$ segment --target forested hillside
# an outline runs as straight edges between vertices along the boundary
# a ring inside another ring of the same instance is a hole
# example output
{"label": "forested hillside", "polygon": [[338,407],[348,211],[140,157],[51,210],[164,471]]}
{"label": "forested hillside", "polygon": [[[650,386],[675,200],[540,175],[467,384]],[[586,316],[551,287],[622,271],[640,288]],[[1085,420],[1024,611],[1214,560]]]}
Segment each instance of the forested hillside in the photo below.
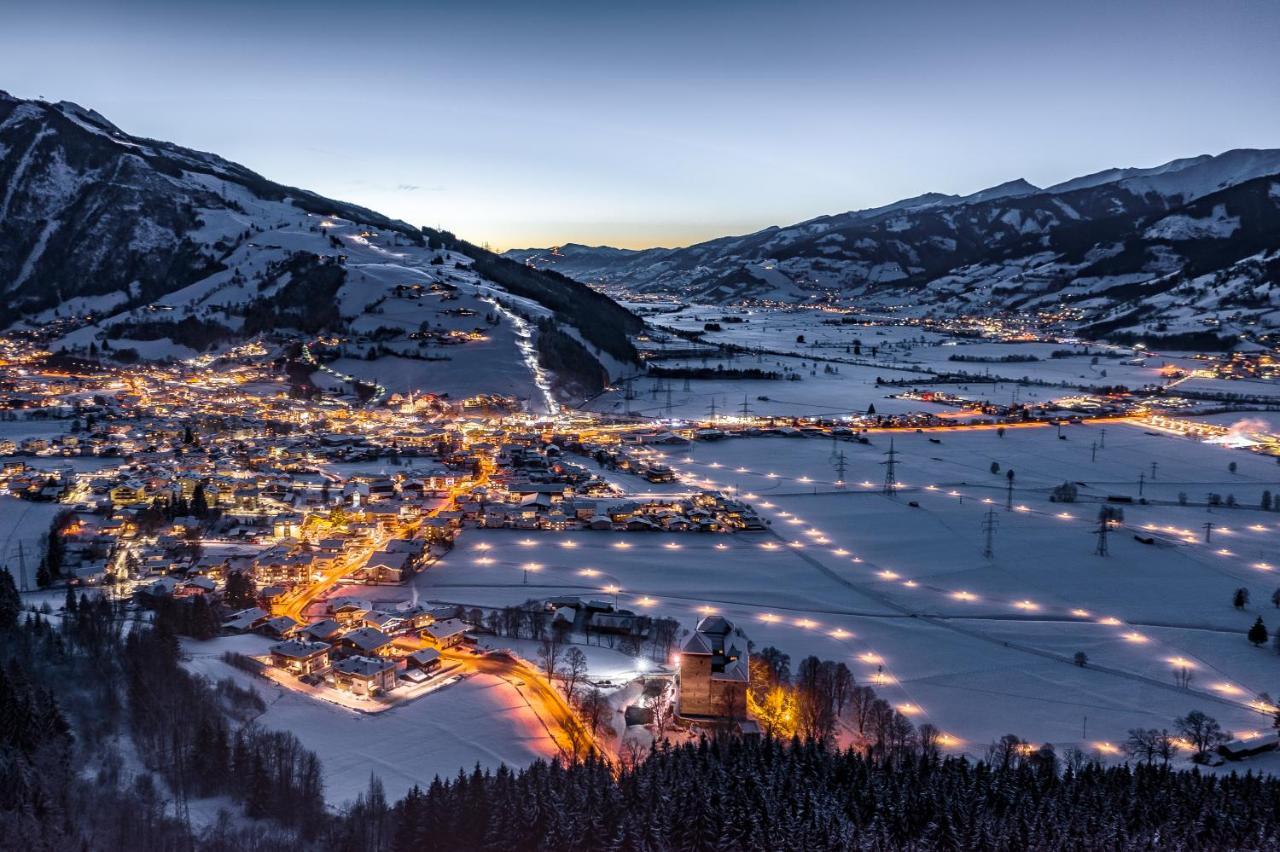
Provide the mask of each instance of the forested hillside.
{"label": "forested hillside", "polygon": [[[632,755],[617,772],[595,759],[573,765],[537,763],[525,771],[463,772],[451,780],[435,779],[392,805],[374,778],[367,793],[338,813],[325,812],[318,758],[287,732],[264,731],[252,722],[263,703],[254,691],[225,680],[215,685],[185,672],[173,633],[128,619],[123,608],[104,599],[68,596],[64,612],[25,613],[9,572],[0,572],[0,819],[0,849],[48,849],[499,850],[822,849],[1268,849],[1280,846],[1280,782],[1273,778],[1207,776],[1152,764],[1103,768],[1077,754],[1058,756],[1050,748],[1027,749],[1013,736],[993,745],[985,763],[943,756],[926,741],[883,742],[866,753],[834,751],[813,741],[711,741]],[[205,823],[191,818],[195,804],[218,796],[225,814]]]}

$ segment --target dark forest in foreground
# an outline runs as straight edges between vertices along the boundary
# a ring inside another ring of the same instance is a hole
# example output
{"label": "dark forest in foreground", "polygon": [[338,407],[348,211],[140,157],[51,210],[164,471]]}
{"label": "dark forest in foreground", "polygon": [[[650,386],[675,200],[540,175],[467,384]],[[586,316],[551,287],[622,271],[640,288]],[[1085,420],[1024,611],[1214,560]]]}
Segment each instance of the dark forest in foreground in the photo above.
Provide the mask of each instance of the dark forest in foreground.
{"label": "dark forest in foreground", "polygon": [[[654,751],[615,774],[602,763],[537,764],[523,771],[462,772],[389,804],[375,778],[367,793],[335,815],[325,811],[318,759],[288,733],[262,731],[252,723],[262,699],[229,681],[212,684],[183,670],[172,633],[127,619],[121,606],[84,600],[63,618],[23,613],[9,573],[0,571],[0,841],[2,849],[400,850],[931,849],[1280,849],[1280,781],[1250,775],[1219,777],[1149,765],[1105,768],[1077,759],[1062,761],[1050,752],[995,748],[989,762],[972,762],[907,747],[869,757],[806,743],[720,741]],[[230,812],[203,829],[190,826],[186,802],[213,795],[225,797]],[[134,778],[122,770],[131,752],[147,769]]]}

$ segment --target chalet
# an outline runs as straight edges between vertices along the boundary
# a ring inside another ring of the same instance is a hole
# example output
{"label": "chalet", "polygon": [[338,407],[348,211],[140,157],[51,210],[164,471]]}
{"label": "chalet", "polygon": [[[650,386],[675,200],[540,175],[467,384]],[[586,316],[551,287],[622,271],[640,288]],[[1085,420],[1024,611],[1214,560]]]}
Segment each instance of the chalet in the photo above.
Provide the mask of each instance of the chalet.
{"label": "chalet", "polygon": [[216,583],[208,577],[197,575],[184,580],[177,585],[174,591],[175,596],[184,597],[199,595],[212,595],[217,589]]}
{"label": "chalet", "polygon": [[406,658],[406,665],[427,672],[431,672],[439,669],[441,662],[441,655],[439,651],[433,648],[429,648],[415,652]]}
{"label": "chalet", "polygon": [[1238,760],[1275,750],[1280,743],[1280,732],[1242,739],[1238,739],[1218,746],[1218,753],[1229,760]]}
{"label": "chalet", "polygon": [[271,646],[269,650],[271,655],[272,665],[300,676],[308,675],[325,670],[329,667],[330,644],[319,641],[307,641],[296,639],[291,639]]}
{"label": "chalet", "polygon": [[296,513],[282,513],[274,516],[272,520],[272,535],[277,538],[295,538],[300,535],[303,522],[303,515]]}
{"label": "chalet", "polygon": [[325,619],[306,626],[300,631],[301,635],[314,641],[326,642],[331,644],[337,641],[343,629],[334,619]]}
{"label": "chalet", "polygon": [[373,608],[371,603],[362,599],[346,597],[333,599],[329,605],[329,610],[333,617],[340,625],[347,626],[357,625],[362,621],[364,614]]}
{"label": "chalet", "polygon": [[268,619],[256,627],[257,631],[266,635],[282,639],[286,639],[294,635],[300,627],[299,623],[289,616],[281,616]]}
{"label": "chalet", "polygon": [[362,656],[351,656],[333,663],[332,672],[336,688],[362,696],[374,696],[395,689],[395,677],[396,663],[385,659]]}
{"label": "chalet", "polygon": [[267,611],[259,607],[252,607],[233,614],[223,622],[223,628],[231,632],[240,633],[251,631],[266,621],[269,616]]}
{"label": "chalet", "polygon": [[734,625],[721,616],[707,616],[700,621],[681,649],[677,712],[682,718],[732,720],[746,718],[746,692],[749,681],[748,655],[733,644]]}
{"label": "chalet", "polygon": [[396,486],[392,479],[385,477],[380,477],[368,481],[368,499],[372,502],[383,501],[393,499],[396,495]]}
{"label": "chalet", "polygon": [[261,589],[258,593],[258,599],[264,606],[269,607],[278,602],[286,596],[288,590],[284,587],[279,585],[272,585]]}
{"label": "chalet", "polygon": [[449,618],[437,622],[423,629],[422,636],[435,642],[440,648],[448,648],[453,647],[461,643],[469,626],[457,618]]}
{"label": "chalet", "polygon": [[130,481],[119,484],[110,490],[109,495],[112,504],[116,506],[141,505],[148,503],[152,497],[142,483],[134,481]]}
{"label": "chalet", "polygon": [[178,581],[170,577],[161,577],[161,578],[141,588],[135,593],[135,597],[141,606],[154,606],[159,599],[172,597],[177,589]]}
{"label": "chalet", "polygon": [[640,635],[641,631],[638,617],[632,613],[612,612],[598,612],[592,612],[587,621],[588,629],[593,632],[605,634],[624,635]]}
{"label": "chalet", "polygon": [[366,581],[380,583],[400,583],[412,572],[413,558],[412,554],[405,552],[394,552],[383,550],[372,554],[366,562],[362,572]]}
{"label": "chalet", "polygon": [[385,655],[390,653],[392,649],[390,637],[375,628],[367,627],[362,627],[344,634],[339,640],[339,646],[357,655]]}
{"label": "chalet", "polygon": [[400,614],[376,610],[372,610],[364,614],[363,626],[376,629],[385,633],[391,633],[403,628],[406,619]]}

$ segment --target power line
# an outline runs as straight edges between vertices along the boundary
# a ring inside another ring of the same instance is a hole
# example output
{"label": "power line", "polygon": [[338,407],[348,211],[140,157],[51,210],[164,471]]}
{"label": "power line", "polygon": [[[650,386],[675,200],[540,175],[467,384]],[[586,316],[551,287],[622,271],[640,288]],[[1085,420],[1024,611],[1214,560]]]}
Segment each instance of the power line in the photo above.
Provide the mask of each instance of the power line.
{"label": "power line", "polygon": [[983,556],[989,559],[994,557],[994,536],[998,526],[998,522],[994,514],[994,509],[989,509],[982,523],[982,528],[985,534],[985,544]]}
{"label": "power line", "polygon": [[893,438],[891,438],[891,442],[889,450],[885,454],[887,461],[880,463],[886,465],[886,472],[884,484],[884,493],[891,496],[895,495],[897,491],[896,464],[897,466],[896,457],[900,454],[895,450]]}

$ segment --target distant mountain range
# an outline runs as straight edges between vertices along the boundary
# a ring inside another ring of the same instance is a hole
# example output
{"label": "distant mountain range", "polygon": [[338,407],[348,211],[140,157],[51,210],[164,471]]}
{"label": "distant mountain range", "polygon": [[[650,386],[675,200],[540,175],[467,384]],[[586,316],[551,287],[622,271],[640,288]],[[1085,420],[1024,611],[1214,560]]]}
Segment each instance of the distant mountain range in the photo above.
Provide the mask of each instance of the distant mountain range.
{"label": "distant mountain range", "polygon": [[849,212],[674,249],[627,250],[577,245],[508,251],[506,256],[539,268],[551,268],[584,282],[614,286],[636,293],[667,293],[689,301],[724,304],[748,301],[842,301],[870,307],[907,306],[914,312],[938,315],[1008,311],[1043,312],[1070,317],[1087,333],[1160,339],[1253,336],[1280,328],[1280,210],[1280,150],[1239,150],[1178,160],[1153,168],[1110,169],[1041,189],[1020,178],[964,197],[932,193],[872,209]]}

